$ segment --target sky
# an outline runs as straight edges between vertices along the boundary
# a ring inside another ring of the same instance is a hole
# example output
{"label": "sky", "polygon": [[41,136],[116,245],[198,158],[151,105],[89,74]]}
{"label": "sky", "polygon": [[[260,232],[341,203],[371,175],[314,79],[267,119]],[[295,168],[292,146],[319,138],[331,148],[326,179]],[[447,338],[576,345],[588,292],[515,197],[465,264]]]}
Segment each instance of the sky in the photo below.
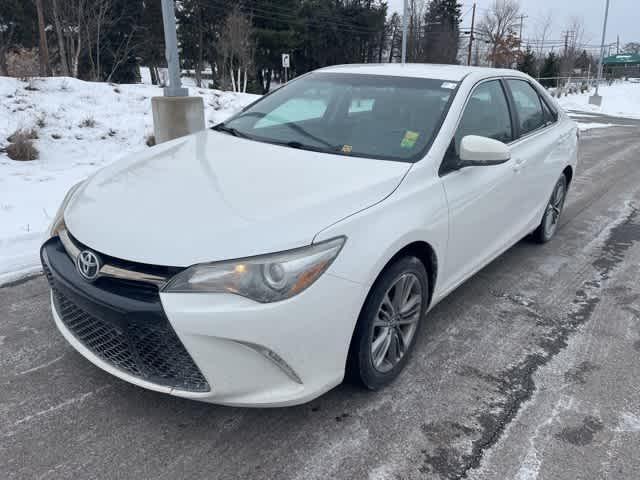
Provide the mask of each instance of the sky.
{"label": "sky", "polygon": [[[522,13],[527,16],[524,22],[524,28],[523,39],[536,38],[542,18],[549,12],[553,14],[552,39],[560,39],[567,28],[571,17],[578,16],[584,19],[585,31],[584,42],[590,44],[599,44],[601,39],[605,5],[606,0],[520,0]],[[639,26],[640,12],[640,0],[611,0],[610,4],[606,43],[616,42],[617,35],[620,35],[621,46],[630,41],[640,42],[640,30]],[[471,21],[471,14],[472,0],[462,0],[463,26],[469,28]],[[476,0],[477,6],[476,22],[495,0]],[[403,0],[388,0],[390,11],[402,11]]]}

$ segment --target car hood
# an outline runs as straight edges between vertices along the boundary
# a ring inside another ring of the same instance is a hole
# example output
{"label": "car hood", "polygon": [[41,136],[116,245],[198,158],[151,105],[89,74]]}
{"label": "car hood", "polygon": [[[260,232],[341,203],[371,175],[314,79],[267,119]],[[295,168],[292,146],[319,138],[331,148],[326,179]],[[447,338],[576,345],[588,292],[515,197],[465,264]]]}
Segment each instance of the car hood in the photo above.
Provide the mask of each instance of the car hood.
{"label": "car hood", "polygon": [[83,244],[107,255],[136,262],[176,266],[244,257],[284,250],[310,244],[320,230],[382,200],[396,188],[410,167],[407,163],[360,158],[307,151],[252,141],[209,130],[168,142],[116,162],[97,173],[81,186],[71,199],[63,215],[68,229]]}

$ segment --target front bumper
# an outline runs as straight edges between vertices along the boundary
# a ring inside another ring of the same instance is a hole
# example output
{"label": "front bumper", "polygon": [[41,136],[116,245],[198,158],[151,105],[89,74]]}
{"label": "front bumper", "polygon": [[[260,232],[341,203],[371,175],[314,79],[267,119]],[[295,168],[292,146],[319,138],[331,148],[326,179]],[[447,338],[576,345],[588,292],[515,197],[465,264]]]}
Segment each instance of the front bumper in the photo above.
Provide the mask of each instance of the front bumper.
{"label": "front bumper", "polygon": [[[151,314],[147,305],[141,308],[139,298],[127,298],[127,288],[111,293],[116,296],[104,296],[99,285],[88,284],[56,254],[64,251],[55,238],[43,245],[43,263],[52,286],[53,315],[58,328],[73,347],[97,366],[126,381],[142,387],[186,398],[227,405],[265,407],[293,405],[310,401],[342,382],[349,345],[357,317],[366,293],[361,285],[326,273],[311,287],[297,296],[281,302],[262,304],[232,294],[174,293],[155,293]],[[117,325],[121,331],[131,325],[142,327],[166,324],[163,334],[167,334],[171,341],[153,336],[147,360],[153,364],[155,354],[163,367],[177,374],[178,380],[146,375],[145,371],[126,369],[95,349],[90,342],[93,336],[83,337],[72,329],[64,318],[64,306],[56,294],[61,291],[84,311],[103,321],[114,321],[111,311],[115,310],[124,322]]]}

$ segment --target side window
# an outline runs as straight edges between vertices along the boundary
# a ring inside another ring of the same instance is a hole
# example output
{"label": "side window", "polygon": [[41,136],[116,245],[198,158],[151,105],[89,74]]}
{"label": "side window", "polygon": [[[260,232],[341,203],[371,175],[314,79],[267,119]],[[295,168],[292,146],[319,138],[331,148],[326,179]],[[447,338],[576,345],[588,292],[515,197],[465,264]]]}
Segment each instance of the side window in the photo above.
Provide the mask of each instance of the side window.
{"label": "side window", "polygon": [[533,131],[543,126],[547,123],[545,119],[545,114],[543,111],[541,100],[538,94],[528,82],[521,80],[506,80],[511,90],[519,120],[520,134],[524,135]]}
{"label": "side window", "polygon": [[553,123],[557,121],[557,112],[553,111],[548,105],[545,100],[541,97],[541,101],[544,114],[545,121],[545,125],[548,125]]}
{"label": "side window", "polygon": [[477,135],[487,137],[507,143],[513,140],[513,135],[509,108],[502,85],[499,80],[492,80],[481,84],[475,89],[468,101],[455,136],[455,153],[458,154],[460,143],[463,137],[469,135]]}

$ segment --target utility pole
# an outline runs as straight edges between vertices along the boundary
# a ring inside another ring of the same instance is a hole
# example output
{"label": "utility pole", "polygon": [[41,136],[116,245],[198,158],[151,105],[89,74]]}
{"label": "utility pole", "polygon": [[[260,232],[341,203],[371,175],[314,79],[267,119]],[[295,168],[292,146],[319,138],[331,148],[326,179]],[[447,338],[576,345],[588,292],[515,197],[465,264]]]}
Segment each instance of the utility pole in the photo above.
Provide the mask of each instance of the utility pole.
{"label": "utility pole", "polygon": [[182,87],[180,75],[180,65],[178,53],[177,32],[174,0],[161,0],[167,63],[169,72],[169,86],[164,89],[164,96],[152,97],[152,106],[155,140],[157,144],[200,131],[205,129],[204,106],[202,96],[189,97],[187,89]]}
{"label": "utility pole", "polygon": [[616,52],[617,56],[620,52],[620,37],[621,36],[617,35]]}
{"label": "utility pole", "polygon": [[589,98],[589,103],[594,105],[601,106],[602,102],[602,98],[599,94],[599,83],[601,82],[603,70],[604,54],[608,16],[610,0],[606,0],[605,12],[603,26],[600,56],[598,63],[598,71],[597,76],[596,89],[594,95]]}
{"label": "utility pole", "polygon": [[521,22],[520,23],[519,42],[519,50],[521,53],[522,49],[523,31],[524,19],[529,17],[525,16],[527,15],[521,15],[520,18]]}
{"label": "utility pole", "polygon": [[188,89],[182,87],[181,81],[179,59],[177,43],[177,29],[176,24],[174,0],[161,0],[164,31],[166,49],[165,54],[168,66],[169,76],[169,86],[165,88],[164,95],[168,97],[175,97],[188,96]]}
{"label": "utility pole", "polygon": [[573,43],[572,43],[575,47],[575,42],[576,32],[572,30],[569,30],[564,32],[564,56],[566,57],[568,53],[569,43],[569,38],[571,38]]}
{"label": "utility pole", "polygon": [[474,39],[474,30],[475,22],[476,8],[476,4],[474,1],[473,7],[471,25],[470,36],[468,50],[468,63],[469,67],[471,65],[472,47]]}
{"label": "utility pole", "polygon": [[407,38],[408,16],[408,0],[404,0],[403,13],[403,23],[402,46],[402,64],[406,64],[407,48]]}

